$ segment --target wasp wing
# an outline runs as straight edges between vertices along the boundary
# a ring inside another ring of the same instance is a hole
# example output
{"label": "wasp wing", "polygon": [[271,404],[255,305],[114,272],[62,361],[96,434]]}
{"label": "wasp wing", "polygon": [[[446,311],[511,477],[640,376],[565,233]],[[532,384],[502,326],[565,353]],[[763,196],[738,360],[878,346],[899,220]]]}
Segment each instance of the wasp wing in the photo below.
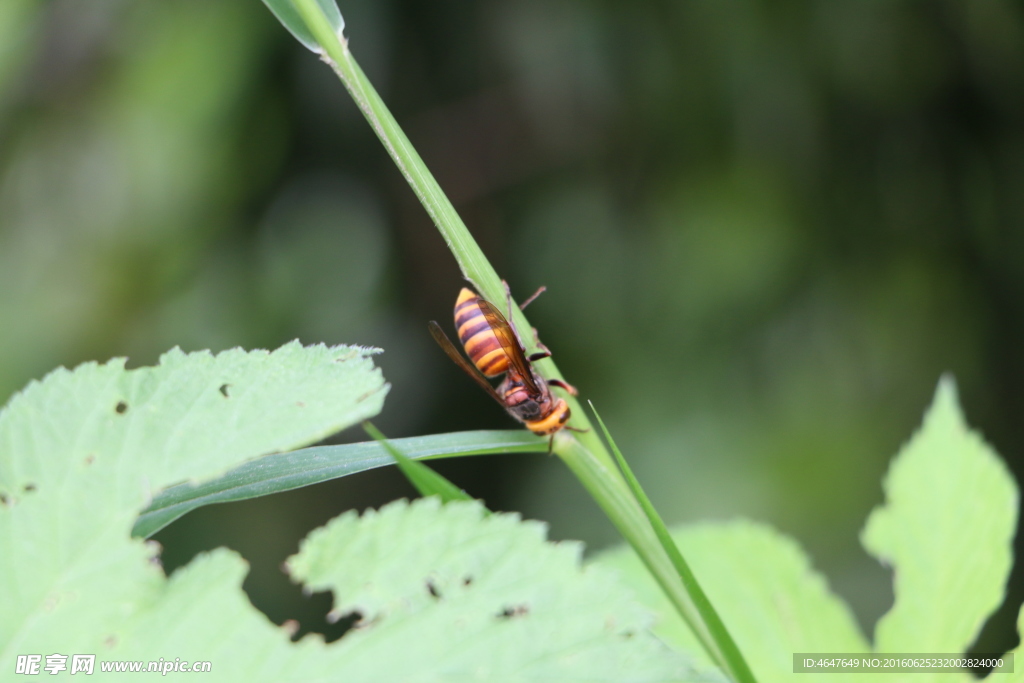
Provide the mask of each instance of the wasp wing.
{"label": "wasp wing", "polygon": [[502,406],[506,407],[505,403],[490,383],[478,369],[464,358],[444,332],[436,321],[429,321],[428,329],[435,340],[448,356],[468,375],[473,379],[493,398]]}
{"label": "wasp wing", "polygon": [[501,344],[511,366],[522,378],[527,390],[537,394],[542,392],[535,382],[532,368],[518,339],[510,324],[493,304],[481,298],[478,302],[481,310],[495,335]]}

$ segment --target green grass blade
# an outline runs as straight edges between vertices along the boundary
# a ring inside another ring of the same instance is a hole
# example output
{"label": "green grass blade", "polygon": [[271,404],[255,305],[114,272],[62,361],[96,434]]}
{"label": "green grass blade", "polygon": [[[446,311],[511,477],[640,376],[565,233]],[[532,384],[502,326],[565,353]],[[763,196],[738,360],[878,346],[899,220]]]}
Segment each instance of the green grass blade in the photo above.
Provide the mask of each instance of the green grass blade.
{"label": "green grass blade", "polygon": [[406,456],[389,442],[383,434],[369,421],[363,423],[364,430],[390,453],[399,468],[414,487],[425,497],[436,495],[445,503],[457,500],[469,501],[473,499],[461,489],[441,475],[425,465]]}
{"label": "green grass blade", "polygon": [[[501,281],[436,181],[350,52],[346,38],[333,29],[317,0],[292,0],[294,6],[319,45],[318,53],[335,71],[438,228],[466,278],[472,282],[483,297],[505,309],[505,291]],[[556,438],[555,451],[572,470],[621,531],[625,530],[638,552],[657,575],[659,581],[677,604],[691,601],[665,552],[661,547],[605,445],[592,428],[579,400],[572,396],[565,396],[572,412],[571,425],[584,431],[571,437]],[[723,657],[698,615],[690,623],[707,638],[701,639],[715,660],[737,681],[753,681],[730,669],[731,663]],[[563,378],[551,358],[536,362],[540,374],[547,379]],[[511,320],[520,331],[532,329],[519,307],[513,307]],[[523,335],[530,351],[535,350],[531,334]]]}
{"label": "green grass blade", "polygon": [[[607,442],[635,498],[639,502],[663,548],[669,557],[707,628],[722,654],[727,659],[729,667],[737,680],[752,682],[756,679],[728,630],[706,595],[672,537],[667,527],[641,486],[611,435],[592,402],[588,402]],[[688,615],[680,614],[686,619]]]}
{"label": "green grass blade", "polygon": [[[263,0],[264,3],[287,30],[308,49],[315,52],[319,52],[319,45],[293,4],[292,0]],[[340,35],[344,28],[344,21],[334,0],[315,0],[336,34]]]}
{"label": "green grass blade", "polygon": [[[350,52],[345,37],[336,30],[320,5],[323,0],[292,0],[293,5],[306,24],[306,30],[320,45],[316,50],[333,68],[433,221],[458,263],[463,274],[476,288],[481,295],[505,311],[506,295],[501,279],[491,265],[450,201]],[[564,396],[572,412],[571,425],[586,431],[577,437],[598,457],[613,462],[592,429],[587,416],[577,398]],[[551,358],[536,361],[535,366],[546,379],[564,379]],[[528,331],[533,329],[521,310],[515,305],[512,310],[512,321],[519,330]],[[536,351],[533,335],[528,333],[521,335],[530,352]]]}
{"label": "green grass blade", "polygon": [[[154,497],[151,505],[140,516],[133,529],[133,536],[148,537],[191,510],[210,504],[243,500],[294,489],[391,464],[395,461],[379,443],[371,441],[350,444],[319,446],[266,456],[243,464],[219,478],[199,484],[184,483],[170,487]],[[497,431],[471,431],[396,439],[391,442],[412,459],[512,453],[547,453],[547,441],[522,430],[501,430]]]}

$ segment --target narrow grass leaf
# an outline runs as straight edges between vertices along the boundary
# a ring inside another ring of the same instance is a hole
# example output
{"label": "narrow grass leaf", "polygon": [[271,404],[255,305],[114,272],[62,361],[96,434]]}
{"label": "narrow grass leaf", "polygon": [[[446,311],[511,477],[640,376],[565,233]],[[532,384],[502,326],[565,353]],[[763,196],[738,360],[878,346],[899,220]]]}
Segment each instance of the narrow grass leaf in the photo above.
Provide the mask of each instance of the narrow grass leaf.
{"label": "narrow grass leaf", "polygon": [[[240,501],[303,487],[391,464],[394,460],[381,445],[375,441],[347,444],[319,446],[270,455],[245,463],[214,480],[201,483],[182,483],[166,489],[155,496],[151,504],[139,517],[133,530],[135,537],[148,537],[190,511],[209,504]],[[528,453],[543,453],[547,451],[547,441],[524,430],[480,430],[395,439],[390,442],[411,459],[422,459],[495,454]]]}
{"label": "narrow grass leaf", "polygon": [[445,503],[457,500],[470,501],[471,497],[450,481],[424,464],[411,459],[390,443],[382,433],[371,423],[367,421],[363,425],[364,430],[387,450],[403,473],[410,482],[424,497],[436,495]]}
{"label": "narrow grass leaf", "polygon": [[[884,677],[832,672],[822,676],[793,676],[793,653],[814,652],[868,653],[870,647],[849,607],[830,589],[824,576],[812,566],[808,556],[797,542],[766,525],[744,520],[692,524],[673,530],[672,537],[700,578],[704,588],[725,621],[760,683],[821,680],[830,683],[888,680]],[[593,564],[614,568],[636,590],[638,599],[659,614],[654,634],[681,651],[700,654],[699,646],[691,631],[630,548],[624,547],[595,556]],[[904,675],[905,679],[918,681],[927,674]]]}
{"label": "narrow grass leaf", "polygon": [[593,404],[588,401],[605,438],[632,492],[644,511],[659,541],[671,560],[700,614],[725,657],[729,660],[730,666],[740,681],[755,681],[754,676],[738,647],[673,540],[667,527],[635,476]]}
{"label": "narrow grass leaf", "polygon": [[[317,53],[323,52],[291,0],[263,0],[264,4],[268,7],[282,25],[301,43],[308,49]],[[334,0],[314,0],[320,8],[336,35],[341,36],[345,24],[342,16]]]}

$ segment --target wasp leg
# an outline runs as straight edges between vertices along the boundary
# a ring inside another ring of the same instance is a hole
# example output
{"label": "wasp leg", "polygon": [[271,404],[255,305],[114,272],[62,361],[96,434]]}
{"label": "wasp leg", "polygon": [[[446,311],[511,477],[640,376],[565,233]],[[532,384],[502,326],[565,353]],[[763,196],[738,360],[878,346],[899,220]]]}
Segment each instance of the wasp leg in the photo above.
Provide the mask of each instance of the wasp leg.
{"label": "wasp leg", "polygon": [[523,310],[538,297],[538,296],[546,291],[546,286],[541,286],[536,290],[534,294],[529,297],[524,302],[520,304],[520,309]]}
{"label": "wasp leg", "polygon": [[552,434],[549,440],[549,447],[547,453],[549,456],[552,455],[553,451],[554,434]]}
{"label": "wasp leg", "polygon": [[[519,305],[520,310],[525,310],[526,307],[535,300],[538,296],[546,291],[546,286],[541,286],[527,299]],[[508,306],[508,319],[511,320],[512,316],[512,298],[509,285],[503,278],[502,282],[505,289]]]}
{"label": "wasp leg", "polygon": [[532,331],[534,340],[534,344],[540,351],[545,352],[549,357],[551,354],[550,350],[540,341],[538,333],[536,328],[532,328]]}
{"label": "wasp leg", "polygon": [[551,352],[540,340],[536,328],[532,328],[532,331],[535,345],[539,350],[530,356],[530,361],[538,360],[549,357],[553,354]]}
{"label": "wasp leg", "polygon": [[570,426],[566,425],[564,428],[574,432],[583,433],[589,432],[591,430],[589,429],[583,429]]}
{"label": "wasp leg", "polygon": [[571,396],[576,396],[578,393],[577,389],[573,386],[559,379],[550,379],[546,381],[550,385],[554,386],[559,387],[568,392]]}

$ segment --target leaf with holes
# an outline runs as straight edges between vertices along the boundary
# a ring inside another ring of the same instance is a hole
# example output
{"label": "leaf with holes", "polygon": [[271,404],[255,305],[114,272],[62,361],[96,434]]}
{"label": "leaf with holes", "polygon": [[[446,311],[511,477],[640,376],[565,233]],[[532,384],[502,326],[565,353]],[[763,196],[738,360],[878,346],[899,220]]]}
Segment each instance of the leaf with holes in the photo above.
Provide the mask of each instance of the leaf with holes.
{"label": "leaf with holes", "polygon": [[622,683],[650,681],[723,681],[715,672],[700,673],[690,666],[687,658],[666,648],[645,629],[650,618],[612,574],[597,568],[581,568],[579,544],[545,542],[543,525],[508,514],[487,514],[480,502],[456,501],[443,505],[433,496],[410,503],[401,500],[362,516],[348,512],[312,533],[286,565],[290,573],[310,590],[334,591],[334,616],[361,615],[356,627],[330,645],[314,634],[290,644],[287,633],[258,614],[240,588],[246,570],[242,559],[224,548],[198,557],[157,589],[152,606],[130,617],[113,648],[121,659],[144,660],[159,652],[214,662],[218,681],[500,681],[507,683],[544,680]]}
{"label": "leaf with holes", "polygon": [[608,571],[580,567],[581,544],[545,542],[545,525],[522,521],[514,514],[487,514],[480,502],[442,502],[432,496],[410,504],[400,501],[360,517],[348,512],[310,535],[287,564],[290,574],[311,589],[334,591],[334,617],[357,614],[360,622],[340,642],[349,653],[339,659],[338,680],[414,680],[428,672],[446,672],[442,680],[519,681],[602,681],[697,680],[702,678],[682,656],[675,655],[647,632],[648,616]]}
{"label": "leaf with holes", "polygon": [[176,482],[209,478],[254,457],[308,444],[380,412],[388,388],[369,356],[376,351],[352,347],[303,347],[295,341],[273,352],[232,350],[217,354],[168,351],[157,366],[125,370],[123,359],[58,370],[14,396],[0,414],[0,555],[0,660],[5,663],[26,652],[79,652],[114,653],[128,619],[150,608],[164,586],[163,572],[152,561],[155,549],[129,537],[136,516],[158,490]]}
{"label": "leaf with holes", "polygon": [[225,548],[202,554],[167,578],[156,561],[157,546],[129,536],[136,516],[157,490],[179,481],[209,479],[256,456],[303,445],[379,412],[388,387],[363,348],[302,347],[294,342],[273,352],[167,353],[156,367],[125,370],[123,360],[57,371],[13,398],[0,415],[0,608],[0,661],[12,666],[19,654],[96,653],[95,678],[117,680],[119,672],[102,670],[109,661],[210,661],[219,681],[533,680],[650,681],[706,680],[683,657],[665,647],[646,631],[647,615],[608,573],[580,568],[578,545],[546,543],[542,526],[507,515],[486,515],[479,502],[454,502],[442,508],[435,499],[394,504],[377,513],[345,515],[313,534],[287,566],[310,589],[336,591],[336,613],[360,612],[361,625],[331,645],[315,634],[295,643],[250,604],[241,587],[246,570],[244,560]]}

